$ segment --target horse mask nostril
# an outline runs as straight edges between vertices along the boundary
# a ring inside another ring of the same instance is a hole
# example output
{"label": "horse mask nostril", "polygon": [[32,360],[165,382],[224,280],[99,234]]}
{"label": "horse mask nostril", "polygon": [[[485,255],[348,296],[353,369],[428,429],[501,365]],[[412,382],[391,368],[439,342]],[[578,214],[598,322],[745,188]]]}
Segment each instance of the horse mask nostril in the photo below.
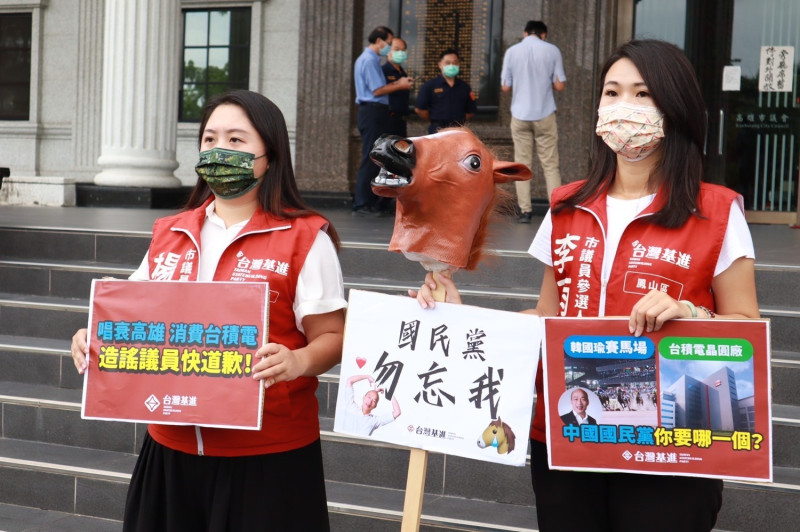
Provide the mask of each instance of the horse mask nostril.
{"label": "horse mask nostril", "polygon": [[414,146],[412,140],[394,135],[382,135],[375,143],[370,153],[371,159],[391,173],[399,175],[410,176],[416,162],[416,156]]}
{"label": "horse mask nostril", "polygon": [[416,152],[412,141],[406,138],[401,138],[397,137],[390,142],[389,150],[394,157],[395,161],[400,162],[409,169],[413,169],[416,162]]}
{"label": "horse mask nostril", "polygon": [[410,140],[406,139],[400,139],[392,142],[392,147],[394,150],[406,155],[410,155],[414,150],[413,144]]}

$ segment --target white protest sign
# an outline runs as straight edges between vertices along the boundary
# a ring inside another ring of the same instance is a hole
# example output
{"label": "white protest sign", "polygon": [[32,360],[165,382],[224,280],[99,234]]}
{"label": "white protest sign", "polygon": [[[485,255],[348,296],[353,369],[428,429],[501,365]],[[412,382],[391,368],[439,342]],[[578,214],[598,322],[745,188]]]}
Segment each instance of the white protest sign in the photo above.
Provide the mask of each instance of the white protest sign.
{"label": "white protest sign", "polygon": [[421,309],[415,299],[356,290],[350,290],[334,431],[424,450],[517,466],[525,465],[526,454],[541,336],[540,320],[536,316],[463,305],[437,303],[435,309]]}

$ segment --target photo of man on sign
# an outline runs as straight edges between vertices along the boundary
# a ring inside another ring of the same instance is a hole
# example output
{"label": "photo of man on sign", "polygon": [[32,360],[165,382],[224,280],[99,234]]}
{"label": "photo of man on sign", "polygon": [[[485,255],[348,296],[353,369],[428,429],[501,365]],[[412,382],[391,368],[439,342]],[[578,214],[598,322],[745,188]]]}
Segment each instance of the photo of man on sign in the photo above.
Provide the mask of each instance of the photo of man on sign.
{"label": "photo of man on sign", "polygon": [[[592,410],[596,411],[595,405],[598,404],[596,396],[592,393],[594,397],[594,401],[590,401],[590,392],[582,388],[573,388],[563,393],[559,403],[559,413],[564,412],[560,415],[562,422],[566,425],[579,425],[584,424],[597,425],[597,419],[589,414],[589,406],[592,405]],[[568,405],[565,409],[563,405],[566,401],[568,397]]]}
{"label": "photo of man on sign", "polygon": [[[391,411],[374,412],[380,401],[380,395],[385,394],[385,389],[376,387],[374,378],[370,375],[354,375],[346,380],[346,411],[344,421],[345,430],[364,435],[371,435],[377,429],[397,419],[402,413],[396,396],[391,396]],[[354,384],[365,380],[369,381],[371,387],[363,396],[361,402],[356,402],[354,394]]]}

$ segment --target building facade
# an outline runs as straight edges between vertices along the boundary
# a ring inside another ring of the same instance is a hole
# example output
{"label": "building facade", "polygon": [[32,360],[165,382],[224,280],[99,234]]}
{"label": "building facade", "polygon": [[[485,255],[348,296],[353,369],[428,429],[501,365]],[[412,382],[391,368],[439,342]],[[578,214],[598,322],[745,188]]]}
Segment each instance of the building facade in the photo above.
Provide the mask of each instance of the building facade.
{"label": "building facade", "polygon": [[747,430],[753,425],[752,414],[743,417],[742,412],[747,413],[748,406],[753,410],[753,396],[739,400],[736,379],[733,371],[726,366],[710,374],[701,380],[688,375],[684,375],[662,392],[661,409],[661,425],[667,428],[683,427],[721,431]]}
{"label": "building facade", "polygon": [[[198,111],[207,97],[230,88],[248,88],[265,94],[283,110],[287,120],[300,188],[306,193],[348,198],[357,169],[360,143],[356,126],[352,68],[371,28],[384,23],[409,41],[409,65],[419,87],[432,72],[432,58],[444,44],[460,48],[463,70],[479,97],[479,113],[468,125],[504,159],[514,158],[510,134],[509,94],[498,91],[502,52],[521,38],[526,20],[541,19],[549,25],[548,40],[561,48],[567,78],[566,89],[556,95],[562,180],[582,179],[588,167],[588,149],[593,136],[599,71],[606,56],[616,45],[634,36],[666,39],[683,48],[696,66],[708,108],[709,180],[726,184],[744,194],[751,220],[796,224],[800,151],[800,102],[797,91],[800,38],[800,5],[792,0],[471,0],[0,0],[0,167],[10,168],[11,179],[40,177],[107,187],[175,188],[195,183]],[[534,162],[533,196],[545,197],[541,168]],[[424,134],[424,124],[412,117],[409,134]]]}

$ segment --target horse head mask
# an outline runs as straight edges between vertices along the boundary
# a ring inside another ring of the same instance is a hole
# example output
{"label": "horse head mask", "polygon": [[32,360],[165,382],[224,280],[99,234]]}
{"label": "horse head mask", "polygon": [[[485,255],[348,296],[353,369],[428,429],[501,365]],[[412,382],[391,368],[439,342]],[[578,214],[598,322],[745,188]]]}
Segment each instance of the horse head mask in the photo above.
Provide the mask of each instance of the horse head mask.
{"label": "horse head mask", "polygon": [[379,175],[370,183],[376,195],[397,198],[395,225],[389,250],[402,252],[408,259],[420,262],[428,271],[474,269],[482,254],[482,248],[497,189],[494,184],[530,179],[531,171],[524,164],[497,161],[487,147],[469,130],[464,128],[450,128],[428,136],[409,138],[385,135],[376,141],[370,154],[371,158],[381,169]]}

